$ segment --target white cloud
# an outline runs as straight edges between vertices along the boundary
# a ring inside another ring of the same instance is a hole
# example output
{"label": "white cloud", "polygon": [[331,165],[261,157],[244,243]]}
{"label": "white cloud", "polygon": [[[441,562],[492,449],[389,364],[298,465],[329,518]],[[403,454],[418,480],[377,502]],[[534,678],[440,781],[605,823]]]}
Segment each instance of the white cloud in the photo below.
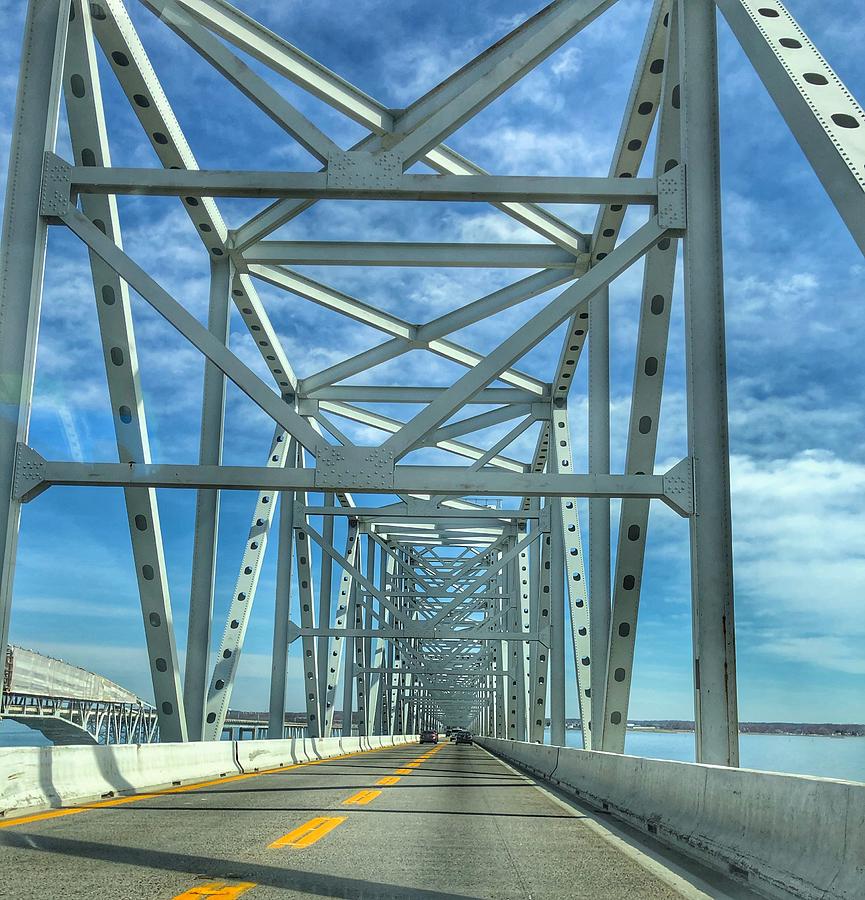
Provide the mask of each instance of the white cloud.
{"label": "white cloud", "polygon": [[865,674],[865,656],[861,649],[865,631],[865,556],[862,539],[865,522],[862,500],[865,495],[865,465],[851,463],[824,451],[813,451],[764,463],[736,456],[731,463],[734,519],[734,556],[739,608],[745,633],[753,626],[757,635],[763,627],[769,631],[762,645],[765,652],[813,666]]}

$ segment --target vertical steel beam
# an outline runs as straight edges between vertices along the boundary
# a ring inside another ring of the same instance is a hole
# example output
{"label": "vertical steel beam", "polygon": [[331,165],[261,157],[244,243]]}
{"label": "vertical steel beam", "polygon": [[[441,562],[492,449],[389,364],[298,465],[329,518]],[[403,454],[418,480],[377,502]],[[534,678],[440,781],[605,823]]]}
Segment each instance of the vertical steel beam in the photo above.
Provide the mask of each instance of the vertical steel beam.
{"label": "vertical steel beam", "polygon": [[[289,635],[293,552],[295,491],[280,492],[280,501],[278,535],[278,547],[271,670],[268,725],[268,739],[283,739],[285,732],[286,682],[288,671]],[[296,442],[291,440],[288,453],[288,466],[295,465],[297,454]]]}
{"label": "vertical steel beam", "polygon": [[[371,682],[370,673],[366,671],[358,674],[357,688],[358,704],[361,716],[361,734],[373,734],[370,730],[370,718],[373,712],[369,702]],[[375,542],[370,534],[366,535],[366,577],[370,584],[375,584]],[[372,638],[364,637],[360,643],[361,656],[359,664],[367,669],[372,664]],[[373,627],[373,606],[377,600],[371,594],[366,605],[362,611],[367,630]]]}
{"label": "vertical steel beam", "polygon": [[[519,618],[522,631],[531,632],[533,622],[536,618],[536,609],[537,597],[531,586],[530,557],[529,547],[526,547],[519,555],[517,567],[517,595],[519,606]],[[530,694],[531,652],[532,641],[524,641],[521,648],[522,656],[522,680],[525,728],[524,740],[528,740],[531,710]]]}
{"label": "vertical steel beam", "polygon": [[[327,553],[322,551],[320,565],[319,602],[319,622],[321,627],[329,627],[331,623],[332,589],[332,580],[333,558]],[[320,707],[320,721],[324,721],[326,712],[324,708],[328,675],[328,636],[318,637],[317,657],[318,663],[318,687]],[[323,540],[330,546],[334,546],[334,516],[324,516],[322,526]],[[334,493],[328,492],[324,496],[324,506],[332,506],[335,501]]]}
{"label": "vertical steel beam", "polygon": [[[511,702],[515,715],[512,724],[511,734],[519,741],[526,741],[526,705],[525,682],[524,653],[523,642],[516,640],[508,641],[511,654],[510,690]],[[506,579],[508,599],[510,606],[510,614],[506,621],[509,630],[516,632],[522,631],[522,605],[519,574],[518,554],[505,568],[503,573]],[[517,539],[511,538],[507,548],[511,550]]]}
{"label": "vertical steel beam", "polygon": [[12,134],[0,254],[0,426],[0,608],[0,660],[6,657],[21,503],[12,499],[16,444],[27,440],[31,408],[48,225],[40,216],[40,195],[43,151],[54,151],[58,119],[63,63],[70,6],[69,0],[31,0],[27,10]]}
{"label": "vertical steel beam", "polygon": [[680,0],[682,130],[687,182],[687,229],[684,241],[686,364],[689,455],[693,458],[697,513],[690,519],[696,734],[697,762],[738,766],[738,724],[736,687],[726,374],[723,273],[722,269],[716,26],[716,13],[714,0]]}
{"label": "vertical steel beam", "polygon": [[[311,557],[312,544],[305,529],[308,519],[304,514],[300,523],[295,522],[295,535],[298,588],[301,627],[311,628],[315,626],[314,591],[312,576]],[[319,711],[315,637],[303,636],[302,640],[304,697],[307,714],[307,732],[310,737],[324,737],[322,720],[319,716]],[[307,495],[303,493],[298,497],[305,506]],[[303,458],[303,449],[299,453],[299,462]]]}
{"label": "vertical steel beam", "polygon": [[[343,632],[349,627],[349,610],[353,593],[353,585],[355,580],[349,572],[344,570],[341,578],[337,603],[335,633],[330,639],[328,653],[327,682],[325,688],[325,712],[323,737],[330,737],[332,733],[336,691],[341,669],[343,646],[350,647],[352,642],[346,642]],[[356,567],[356,559],[359,535],[357,519],[349,519],[346,543],[345,560]],[[352,661],[350,653],[346,658],[345,674],[350,683],[352,679]],[[314,638],[308,639],[314,642]]]}
{"label": "vertical steel beam", "polygon": [[[531,682],[530,687],[530,726],[529,741],[543,744],[546,716],[549,661],[550,647],[546,643],[532,642]],[[539,565],[536,577],[538,598],[537,603],[537,615],[535,628],[539,631],[546,628],[548,635],[551,622],[551,534],[543,534],[540,542]],[[533,547],[537,548],[537,541]]]}
{"label": "vertical steel beam", "polygon": [[[591,687],[592,681],[592,646],[590,616],[579,512],[576,498],[570,497],[557,499],[563,546],[559,549],[565,564],[565,573],[575,665],[576,686],[584,749],[593,749],[592,721],[593,700]],[[552,410],[551,437],[553,448],[552,460],[557,472],[572,472],[574,468],[568,415],[562,401],[558,401]]]}
{"label": "vertical steel beam", "polygon": [[[383,672],[374,671],[371,678],[369,704],[372,734],[384,734],[387,730],[385,726],[385,692],[384,688],[386,681]],[[394,557],[389,553],[381,552],[379,559],[379,588],[386,597],[391,590],[391,579],[395,565]],[[375,638],[373,643],[372,660],[372,669],[379,669],[385,666],[387,658],[386,643],[382,638]],[[379,601],[379,613],[383,610]],[[385,609],[384,616],[388,615]]]}
{"label": "vertical steel beam", "polygon": [[[353,730],[352,726],[353,718],[355,673],[355,651],[356,643],[361,639],[348,634],[343,641],[343,679],[342,732],[343,736],[351,736]],[[361,627],[358,622],[358,614],[361,610],[357,595],[358,591],[358,581],[351,577],[349,592],[347,598],[340,598],[340,604],[346,603],[344,615],[345,624],[348,629]],[[362,565],[361,554],[362,541],[359,534],[354,557],[351,561],[359,571]],[[346,574],[342,580],[345,582]]]}
{"label": "vertical steel beam", "polygon": [[[201,740],[203,736],[215,583],[219,512],[219,490],[199,490],[197,494],[184,687],[184,700],[189,740]],[[226,381],[223,372],[209,360],[205,360],[199,459],[200,465],[221,465],[222,457]],[[231,263],[227,257],[212,259],[208,322],[208,328],[223,344],[228,345],[230,310]]]}
{"label": "vertical steel beam", "polygon": [[551,609],[550,658],[549,670],[550,680],[550,702],[551,744],[557,746],[565,746],[565,627],[564,604],[565,600],[564,577],[564,543],[562,521],[562,500],[556,497],[551,504],[550,561],[551,565],[550,580]]}
{"label": "vertical steel beam", "polygon": [[504,656],[502,650],[503,642],[495,642],[492,646],[492,668],[498,673],[494,676],[495,700],[494,714],[495,718],[494,729],[494,735],[498,738],[507,738],[505,698],[506,674],[504,667]]}
{"label": "vertical steel beam", "polygon": [[[604,716],[603,700],[605,686],[611,607],[611,545],[610,541],[611,505],[609,498],[590,498],[589,503],[589,605],[591,624],[590,641],[591,669],[590,684],[592,705],[591,728],[594,745],[599,742],[603,730]],[[609,287],[605,287],[589,300],[589,321],[588,462],[589,472],[595,474],[610,474],[610,356]]]}

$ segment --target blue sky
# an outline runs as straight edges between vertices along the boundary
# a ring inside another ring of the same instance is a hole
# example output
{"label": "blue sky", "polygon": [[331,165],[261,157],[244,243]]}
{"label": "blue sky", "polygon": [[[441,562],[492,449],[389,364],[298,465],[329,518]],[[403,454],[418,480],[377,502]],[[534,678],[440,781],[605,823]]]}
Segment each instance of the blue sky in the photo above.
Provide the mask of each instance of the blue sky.
{"label": "blue sky", "polygon": [[[744,720],[865,721],[865,554],[865,446],[861,402],[865,381],[861,359],[863,259],[722,18],[719,22],[724,221],[740,710]],[[53,488],[24,509],[11,640],[94,669],[149,697],[149,679],[122,498],[118,491]],[[648,12],[649,0],[623,0],[447,142],[486,168],[500,174],[606,174]],[[528,2],[322,2],[316,4],[240,2],[241,8],[391,108],[405,106],[540,7]],[[86,254],[73,236],[51,229],[31,442],[46,457],[112,461],[116,456]],[[130,3],[130,12],[202,168],[315,169],[314,161],[140,5]],[[692,717],[687,524],[658,504],[651,521],[631,711],[632,718]],[[282,231],[288,239],[530,241],[534,235],[489,206],[343,203],[319,204]],[[136,296],[133,308],[153,455],[156,462],[196,461],[202,361],[195,351]],[[206,317],[208,262],[192,227],[175,200],[125,197],[120,202],[126,251],[202,320]],[[344,269],[307,273],[409,320],[422,322],[522,276],[519,271]],[[260,293],[299,374],[308,375],[379,340],[377,333],[263,285]],[[843,0],[790,0],[788,7],[856,97],[865,97],[864,17]],[[635,266],[612,287],[613,470],[622,471],[642,267]],[[185,643],[194,506],[193,491],[161,491],[159,496],[178,642]],[[262,709],[267,702],[275,561],[271,553],[261,579],[233,706]],[[686,454],[681,289],[674,306],[657,471]],[[223,497],[214,642],[218,640],[255,498],[240,493]],[[273,430],[263,414],[230,386],[225,461],[261,465]],[[107,67],[102,67],[112,153],[117,165],[159,165]],[[7,26],[0,35],[0,145],[5,173],[25,4],[1,0]],[[415,352],[381,369],[395,383],[449,383],[458,369],[442,360]],[[363,135],[363,129],[286,83],[285,95],[346,148]],[[479,351],[491,347],[542,304],[545,296],[464,331],[457,339]],[[520,361],[521,368],[548,380],[561,338],[558,331]],[[571,394],[573,440],[579,448],[585,437],[585,362]],[[231,347],[260,372],[257,357],[235,316]],[[236,227],[254,208],[248,201],[219,202],[226,220]],[[296,651],[290,665],[288,708],[301,708]],[[556,210],[578,227],[591,231],[594,209]],[[355,440],[371,443],[382,435],[340,422]],[[533,431],[510,453],[530,456]],[[58,152],[70,156],[64,125]]]}

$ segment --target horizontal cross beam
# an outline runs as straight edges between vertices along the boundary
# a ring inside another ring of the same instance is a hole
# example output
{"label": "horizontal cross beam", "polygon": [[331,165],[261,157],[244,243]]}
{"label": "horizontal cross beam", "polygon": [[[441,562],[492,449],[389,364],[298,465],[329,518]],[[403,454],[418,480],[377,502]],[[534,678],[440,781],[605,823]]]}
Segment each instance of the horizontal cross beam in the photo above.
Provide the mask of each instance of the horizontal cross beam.
{"label": "horizontal cross beam", "polygon": [[[547,643],[549,639],[548,628],[543,632],[501,631],[492,631],[480,628],[469,628],[462,630],[455,630],[449,626],[432,628],[415,625],[396,630],[385,630],[354,628],[340,629],[316,627],[312,628],[302,628],[292,622],[289,631],[289,643],[301,637],[317,637],[337,635],[348,637],[377,638],[388,640],[421,639],[440,641],[523,641]],[[410,667],[402,671],[411,672]]]}
{"label": "horizontal cross beam", "polygon": [[610,203],[655,205],[657,201],[656,179],[561,176],[514,176],[402,174],[389,179],[336,178],[329,172],[289,172],[221,170],[180,170],[145,168],[70,166],[69,177],[72,196],[79,193],[167,196],[326,199],[352,199],[421,200],[459,202],[536,202],[584,204],[606,204]]}
{"label": "horizontal cross beam", "polygon": [[494,509],[461,509],[449,507],[431,508],[422,512],[419,507],[401,504],[382,507],[353,507],[308,505],[303,508],[308,516],[352,516],[371,523],[388,524],[392,519],[429,520],[443,526],[457,520],[462,525],[476,521],[486,523],[491,519],[494,524],[513,519],[522,520],[544,518],[544,510]]}
{"label": "horizontal cross beam", "polygon": [[359,455],[345,463],[343,469],[287,468],[120,463],[83,463],[46,460],[26,444],[18,444],[14,492],[15,499],[25,503],[52,485],[217,489],[259,491],[269,489],[284,491],[340,490],[376,494],[432,494],[570,497],[638,497],[662,500],[682,516],[693,513],[692,481],[690,460],[683,460],[663,475],[527,474],[492,471],[472,471],[463,467],[387,465],[384,455],[374,453],[381,448],[352,448],[369,452],[374,465],[365,467]]}
{"label": "horizontal cross beam", "polygon": [[266,240],[252,245],[244,251],[243,261],[248,265],[276,263],[294,266],[301,265],[427,267],[515,268],[524,269],[567,269],[581,274],[586,268],[587,256],[575,257],[569,252],[553,244],[508,243],[377,242],[325,241],[292,241]]}

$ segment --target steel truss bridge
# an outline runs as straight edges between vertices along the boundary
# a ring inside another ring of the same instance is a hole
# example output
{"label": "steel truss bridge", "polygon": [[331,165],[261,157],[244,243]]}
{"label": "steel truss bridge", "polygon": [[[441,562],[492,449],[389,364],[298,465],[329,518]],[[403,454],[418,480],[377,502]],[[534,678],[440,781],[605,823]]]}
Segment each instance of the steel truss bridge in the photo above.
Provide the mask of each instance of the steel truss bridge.
{"label": "steel truss bridge", "polygon": [[[447,146],[452,134],[613,7],[616,0],[555,0],[404,109],[372,97],[224,0],[141,0],[166,40],[182,39],[208,66],[311,156],[305,171],[202,170],[122,0],[28,0],[0,252],[0,652],[7,648],[21,510],[55,485],[123,489],[154,700],[152,708],[120,691],[99,727],[119,736],[160,734],[149,747],[0,748],[0,850],[20,896],[54,896],[57,883],[130,897],[407,896],[669,897],[696,883],[699,896],[752,896],[744,882],[769,897],[862,898],[865,868],[865,784],[739,770],[720,197],[716,13],[723,14],[861,250],[865,251],[865,113],[779,0],[645,0],[646,30],[607,177],[495,175]],[[117,449],[115,460],[45,459],[29,439],[48,233],[74,234],[88,256]],[[664,504],[689,522],[696,765],[623,756],[651,504]],[[482,204],[528,235],[524,243],[288,240],[282,226],[315,222],[314,206],[344,201]],[[146,303],[201,354],[204,374],[198,464],[152,458],[132,311]],[[532,273],[426,321],[413,321],[298,271],[303,266],[420,267],[517,268]],[[124,249],[122,213],[127,196],[175,199],[199,238],[211,277],[206,325]],[[267,741],[221,741],[268,548],[277,562]],[[263,288],[379,331],[382,340],[299,378],[259,292]],[[624,468],[611,471],[609,284],[636,265],[643,271]],[[180,663],[156,488],[197,491],[185,666]],[[678,260],[684,286],[687,457],[659,472],[656,449]],[[255,502],[227,615],[214,622],[218,524],[224,491],[251,491]],[[274,436],[256,465],[223,465],[228,381],[272,420]],[[347,148],[289,100],[299,88],[365,131]],[[136,121],[153,165],[113,166],[108,136],[115,121]],[[288,655],[298,645],[308,737],[285,738]],[[714,870],[700,875],[635,849],[634,836],[611,834],[613,818]],[[448,747],[421,753],[410,746],[421,729],[446,724],[468,726],[484,748]],[[588,466],[572,443],[575,372],[588,368]],[[584,750],[564,747],[567,695],[578,700]],[[228,223],[219,210],[228,197],[260,202],[252,217]],[[576,817],[551,795],[530,790],[532,777],[566,791],[582,805]],[[581,232],[551,207],[594,210],[594,228]],[[418,359],[444,360],[453,379],[429,385]],[[557,356],[527,359],[552,333],[564,335]],[[610,537],[613,499],[621,501],[614,564]],[[494,334],[491,347],[473,348],[472,325]],[[2,715],[29,703],[8,686]],[[336,738],[335,711],[355,728]],[[229,343],[231,321],[241,322],[245,340]],[[220,115],[218,92],[200,115]],[[568,653],[574,653],[576,680],[565,678]],[[72,151],[56,143],[61,121]]]}
{"label": "steel truss bridge", "polygon": [[[419,725],[457,721],[491,735],[542,742],[548,717],[554,744],[564,743],[565,693],[577,695],[586,749],[624,750],[650,505],[662,502],[690,521],[697,761],[736,766],[738,758],[719,178],[715,4],[705,0],[647,2],[648,24],[608,177],[496,176],[446,146],[449,136],[613,5],[615,0],[557,0],[405,109],[393,111],[222,0],[142,0],[144,6],[311,155],[310,171],[201,170],[121,0],[32,0],[26,25],[0,261],[0,353],[13,413],[0,420],[3,646],[6,642],[21,507],[52,486],[123,487],[161,740],[215,740],[222,734],[267,547],[274,542],[278,561],[270,702],[270,733],[282,736],[288,645],[300,640],[309,733],[330,736],[335,708],[354,711],[362,734],[414,732]],[[27,443],[47,234],[51,228],[71,231],[88,249],[119,461],[46,460]],[[862,110],[782,5],[774,0],[717,0],[723,13],[859,245],[865,248]],[[294,241],[273,236],[316,204],[348,199],[489,204],[543,240],[520,244]],[[148,303],[202,354],[204,369],[199,465],[152,460],[131,315],[132,302]],[[518,267],[536,272],[427,322],[410,322],[294,270],[298,266]],[[206,327],[123,250],[118,197],[176,197],[199,237],[212,274]],[[378,330],[384,341],[299,379],[257,291],[261,283]],[[639,261],[644,272],[624,473],[610,472],[608,286]],[[186,670],[180,671],[155,488],[195,488],[197,495]],[[673,286],[680,243],[685,291],[688,456],[665,472],[656,472],[656,447]],[[225,625],[212,616],[220,491],[258,494]],[[221,465],[226,382],[230,380],[274,421],[273,439],[258,466]],[[103,102],[101,53],[159,165],[134,168],[112,166],[107,128],[117,110]],[[246,55],[369,130],[349,149],[337,145],[238,54]],[[378,367],[411,351],[427,352],[466,369],[447,386],[381,383]],[[570,417],[573,375],[588,347],[588,472],[575,472]],[[543,295],[544,303],[483,354],[462,343],[461,331]],[[559,356],[545,378],[520,369],[520,359],[563,324],[566,328]],[[592,233],[580,232],[543,206],[585,204],[598,210]],[[261,358],[244,360],[227,346],[232,303]],[[250,220],[227,225],[217,206],[223,197],[266,200]],[[385,435],[378,445],[356,446],[339,424],[344,419]],[[622,499],[614,573],[609,536],[611,497]],[[532,457],[521,460],[508,451],[529,428],[537,434]],[[64,114],[73,156],[57,155],[54,136]],[[576,684],[565,684],[566,643],[576,659]],[[642,210],[642,224],[620,237],[623,217]],[[224,628],[216,659],[209,657],[211,628]],[[471,437],[504,424],[508,427],[495,442]],[[578,498],[588,498],[588,529],[579,514]],[[264,363],[270,382],[251,369]],[[651,137],[655,159],[643,160]]]}

